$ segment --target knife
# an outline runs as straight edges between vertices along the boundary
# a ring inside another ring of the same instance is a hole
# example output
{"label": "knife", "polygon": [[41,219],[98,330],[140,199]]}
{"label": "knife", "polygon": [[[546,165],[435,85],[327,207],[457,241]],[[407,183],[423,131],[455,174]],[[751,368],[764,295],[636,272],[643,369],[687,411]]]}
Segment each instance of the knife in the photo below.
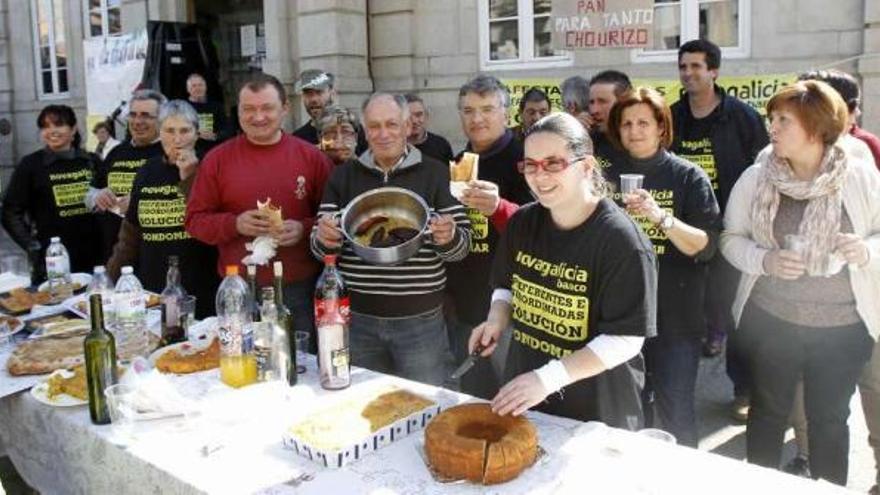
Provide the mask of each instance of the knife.
{"label": "knife", "polygon": [[482,356],[480,354],[485,350],[485,346],[478,342],[474,350],[450,376],[450,380],[458,380],[471,369]]}

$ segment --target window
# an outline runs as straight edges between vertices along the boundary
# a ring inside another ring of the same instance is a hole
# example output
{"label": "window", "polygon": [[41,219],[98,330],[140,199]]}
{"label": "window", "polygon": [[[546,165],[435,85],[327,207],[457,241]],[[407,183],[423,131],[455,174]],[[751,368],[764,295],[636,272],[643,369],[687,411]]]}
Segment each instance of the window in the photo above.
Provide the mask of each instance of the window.
{"label": "window", "polygon": [[661,61],[676,60],[678,49],[684,42],[695,39],[708,39],[721,47],[724,57],[740,58],[749,56],[750,18],[750,0],[654,0],[654,34],[653,47],[634,51],[633,61]]}
{"label": "window", "polygon": [[488,69],[533,68],[538,67],[567,66],[571,64],[571,55],[567,52],[553,49],[551,43],[551,10],[552,0],[479,0],[478,4],[481,58],[481,68]]}
{"label": "window", "polygon": [[84,2],[85,16],[85,29],[87,37],[94,37],[107,36],[121,34],[122,30],[121,25],[121,6],[122,0],[88,0]]}
{"label": "window", "polygon": [[64,11],[65,2],[61,0],[31,0],[32,14],[34,22],[33,28],[34,38],[36,74],[38,94],[40,98],[60,96],[66,96],[68,91],[68,63]]}

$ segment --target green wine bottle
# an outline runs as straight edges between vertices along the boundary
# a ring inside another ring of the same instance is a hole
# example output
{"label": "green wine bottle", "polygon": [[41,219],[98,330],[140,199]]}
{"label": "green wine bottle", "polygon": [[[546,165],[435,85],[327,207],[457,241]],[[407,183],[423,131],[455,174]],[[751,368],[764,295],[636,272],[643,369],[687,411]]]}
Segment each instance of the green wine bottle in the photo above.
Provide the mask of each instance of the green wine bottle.
{"label": "green wine bottle", "polygon": [[105,330],[104,324],[102,298],[100,294],[96,293],[89,297],[91,325],[91,331],[84,341],[84,350],[91,421],[95,424],[107,424],[111,422],[107,399],[105,393],[106,388],[117,383],[116,349],[114,336]]}
{"label": "green wine bottle", "polygon": [[292,312],[285,306],[283,298],[283,266],[281,261],[275,261],[273,264],[275,306],[277,311],[277,324],[287,332],[290,361],[287,371],[287,381],[289,386],[296,386],[298,378],[295,343],[295,337]]}

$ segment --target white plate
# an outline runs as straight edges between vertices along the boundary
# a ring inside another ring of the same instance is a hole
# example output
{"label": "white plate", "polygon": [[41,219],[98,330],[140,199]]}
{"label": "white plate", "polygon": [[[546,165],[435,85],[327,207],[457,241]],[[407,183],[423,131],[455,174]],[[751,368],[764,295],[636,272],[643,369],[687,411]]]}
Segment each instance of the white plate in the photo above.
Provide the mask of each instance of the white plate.
{"label": "white plate", "polygon": [[[78,284],[82,286],[82,288],[86,288],[91,281],[92,277],[89,273],[74,273],[70,275],[73,283]],[[41,283],[37,290],[44,291],[48,290],[49,285],[48,281]]]}
{"label": "white plate", "polygon": [[[65,336],[80,333],[84,331],[88,332],[92,326],[88,320],[78,319],[68,319],[62,322],[54,322],[41,325],[29,336],[29,339],[38,339],[46,337],[54,337]],[[60,325],[61,323],[68,327],[60,331],[53,331],[53,327]]]}
{"label": "white plate", "polygon": [[[48,397],[48,377],[47,379],[31,388],[30,393],[36,400],[44,404],[55,407],[70,407],[88,404],[88,400],[82,400],[66,394],[60,394],[53,398]],[[57,373],[67,370],[57,370],[48,376],[51,377]]]}
{"label": "white plate", "polygon": [[0,293],[8,292],[17,288],[25,288],[31,285],[30,281],[30,277],[26,276],[18,275],[9,272],[0,273]]}
{"label": "white plate", "polygon": [[150,355],[148,359],[151,365],[155,367],[157,359],[166,352],[172,350],[177,350],[179,354],[184,355],[193,354],[208,348],[214,339],[205,339],[192,342],[190,341],[186,341],[173,344],[157,349]]}

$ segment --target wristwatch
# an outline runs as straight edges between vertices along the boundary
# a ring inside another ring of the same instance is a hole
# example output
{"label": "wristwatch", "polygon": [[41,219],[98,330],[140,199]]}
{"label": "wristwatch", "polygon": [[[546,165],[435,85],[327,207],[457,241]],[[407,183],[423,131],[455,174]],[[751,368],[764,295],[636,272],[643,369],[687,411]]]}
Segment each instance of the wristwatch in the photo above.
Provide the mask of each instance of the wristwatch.
{"label": "wristwatch", "polygon": [[665,232],[673,228],[675,223],[675,216],[667,211],[664,211],[664,213],[657,225],[659,226],[659,228]]}

